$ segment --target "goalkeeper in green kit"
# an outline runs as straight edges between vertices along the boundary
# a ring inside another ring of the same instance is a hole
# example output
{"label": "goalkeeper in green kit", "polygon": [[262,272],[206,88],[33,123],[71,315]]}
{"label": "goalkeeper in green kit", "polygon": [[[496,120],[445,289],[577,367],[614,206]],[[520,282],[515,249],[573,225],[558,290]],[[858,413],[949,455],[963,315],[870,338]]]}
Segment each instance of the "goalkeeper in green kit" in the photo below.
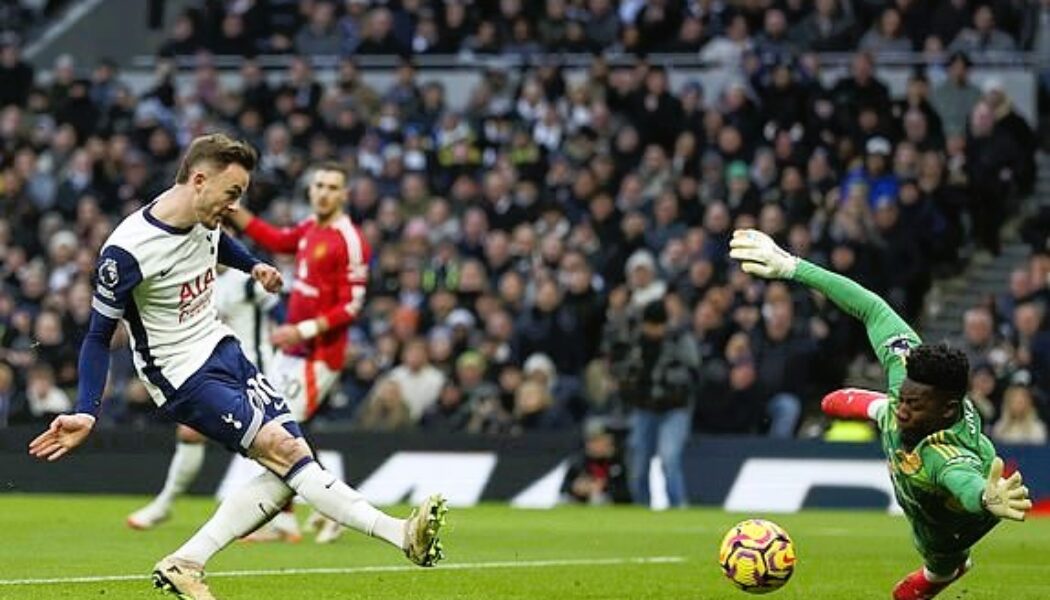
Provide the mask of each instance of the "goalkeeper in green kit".
{"label": "goalkeeper in green kit", "polygon": [[871,419],[878,425],[882,447],[888,461],[896,498],[911,523],[914,543],[925,565],[900,581],[893,590],[894,600],[924,600],[932,598],[971,568],[970,548],[1002,519],[1023,520],[1032,503],[1018,473],[1002,479],[1003,464],[990,440],[981,433],[981,419],[966,395],[970,369],[965,354],[944,344],[924,345],[911,328],[881,298],[849,279],[788,254],[767,235],[757,230],[736,230],[730,242],[731,254],[745,272],[762,278],[794,280],[824,294],[842,310],[863,321],[870,341],[889,378],[886,394],[856,389],[839,390],[823,398],[822,411],[838,419]]}

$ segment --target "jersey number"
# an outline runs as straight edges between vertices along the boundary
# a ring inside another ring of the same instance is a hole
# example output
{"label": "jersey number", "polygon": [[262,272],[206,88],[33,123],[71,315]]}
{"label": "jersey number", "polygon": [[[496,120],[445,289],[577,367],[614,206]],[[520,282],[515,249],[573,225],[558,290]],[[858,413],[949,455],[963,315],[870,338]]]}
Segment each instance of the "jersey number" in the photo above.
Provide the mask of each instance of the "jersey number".
{"label": "jersey number", "polygon": [[247,392],[246,392],[250,402],[257,407],[261,409],[272,403],[277,410],[284,410],[286,404],[284,400],[266,379],[261,372],[246,382]]}

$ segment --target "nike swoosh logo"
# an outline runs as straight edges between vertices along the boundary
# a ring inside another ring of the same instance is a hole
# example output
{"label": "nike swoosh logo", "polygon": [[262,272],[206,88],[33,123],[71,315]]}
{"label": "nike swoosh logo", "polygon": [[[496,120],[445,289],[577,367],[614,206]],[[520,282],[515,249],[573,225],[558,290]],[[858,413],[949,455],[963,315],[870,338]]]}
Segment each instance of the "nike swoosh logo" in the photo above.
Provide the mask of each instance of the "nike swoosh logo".
{"label": "nike swoosh logo", "polygon": [[165,270],[163,270],[158,273],[158,277],[162,278],[167,276],[174,268],[174,264],[172,266]]}
{"label": "nike swoosh logo", "polygon": [[327,489],[330,489],[337,481],[337,479],[334,479],[324,487]]}

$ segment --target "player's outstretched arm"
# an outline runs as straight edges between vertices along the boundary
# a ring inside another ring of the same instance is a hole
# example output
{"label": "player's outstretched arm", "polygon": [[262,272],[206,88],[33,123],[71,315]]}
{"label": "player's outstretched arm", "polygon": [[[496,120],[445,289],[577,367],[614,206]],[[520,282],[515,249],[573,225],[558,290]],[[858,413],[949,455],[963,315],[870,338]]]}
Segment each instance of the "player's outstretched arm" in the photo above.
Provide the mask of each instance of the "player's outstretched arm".
{"label": "player's outstretched arm", "polygon": [[96,304],[90,319],[89,328],[81,347],[78,369],[78,388],[76,414],[57,416],[45,432],[35,438],[29,445],[29,452],[33,456],[51,461],[57,460],[82,443],[92,429],[100,408],[110,361],[110,343],[117,324],[116,320],[101,314],[100,310],[109,310],[102,304]]}
{"label": "player's outstretched arm", "polygon": [[294,254],[298,248],[298,244],[310,221],[305,221],[294,227],[276,227],[257,217],[246,209],[239,207],[228,215],[228,219],[236,228],[262,247],[271,252],[286,254]]}
{"label": "player's outstretched arm", "polygon": [[822,293],[840,308],[863,322],[867,330],[869,339],[881,363],[886,367],[897,351],[896,343],[899,339],[903,344],[919,345],[919,338],[907,323],[881,298],[852,280],[824,269],[807,261],[798,258],[783,250],[765,233],[751,229],[735,230],[730,243],[730,257],[741,262],[741,268],[746,272],[762,278],[794,280]]}
{"label": "player's outstretched arm", "polygon": [[1022,483],[1021,473],[1015,472],[1008,478],[1002,478],[1004,465],[1001,458],[995,457],[990,466],[987,476],[984,475],[978,457],[966,452],[962,452],[947,460],[936,472],[935,481],[955,498],[960,506],[969,513],[978,514],[987,512],[1001,519],[1022,521],[1032,506],[1027,489]]}
{"label": "player's outstretched arm", "polygon": [[82,443],[87,437],[91,431],[95,422],[95,417],[84,413],[77,413],[68,415],[59,415],[51,423],[48,429],[30,442],[29,451],[32,456],[50,461],[57,460]]}
{"label": "player's outstretched arm", "polygon": [[827,394],[823,399],[821,404],[822,412],[829,417],[837,419],[856,420],[876,420],[877,411],[889,400],[884,393],[856,388],[844,388]]}

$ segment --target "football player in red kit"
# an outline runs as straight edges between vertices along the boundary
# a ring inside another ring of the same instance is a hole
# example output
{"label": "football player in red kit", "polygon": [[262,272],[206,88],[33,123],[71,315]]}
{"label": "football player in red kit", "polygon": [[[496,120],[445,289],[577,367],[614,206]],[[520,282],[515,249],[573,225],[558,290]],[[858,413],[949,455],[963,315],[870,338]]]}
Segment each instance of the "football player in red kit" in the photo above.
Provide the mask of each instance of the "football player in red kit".
{"label": "football player in red kit", "polygon": [[[314,167],[309,184],[308,195],[313,214],[293,227],[277,228],[240,207],[230,218],[232,224],[261,247],[273,253],[295,255],[294,278],[288,304],[286,323],[276,328],[270,337],[276,351],[270,378],[288,401],[291,414],[300,422],[306,422],[314,416],[338,378],[344,364],[348,342],[347,329],[364,307],[371,251],[364,236],[344,211],[348,193],[348,174],[339,163],[327,162]],[[319,523],[312,519],[319,526],[318,541],[322,543],[334,540],[342,530],[333,522]],[[299,530],[284,516],[275,520],[285,537],[295,539]]]}

